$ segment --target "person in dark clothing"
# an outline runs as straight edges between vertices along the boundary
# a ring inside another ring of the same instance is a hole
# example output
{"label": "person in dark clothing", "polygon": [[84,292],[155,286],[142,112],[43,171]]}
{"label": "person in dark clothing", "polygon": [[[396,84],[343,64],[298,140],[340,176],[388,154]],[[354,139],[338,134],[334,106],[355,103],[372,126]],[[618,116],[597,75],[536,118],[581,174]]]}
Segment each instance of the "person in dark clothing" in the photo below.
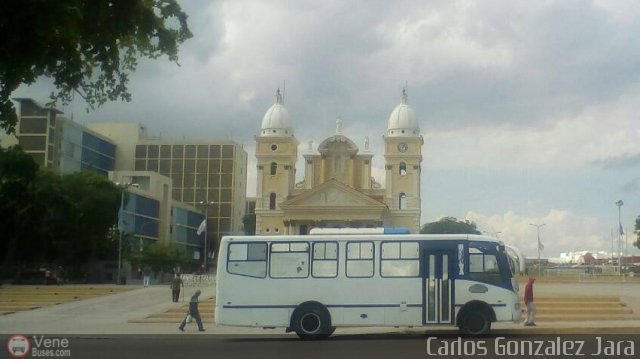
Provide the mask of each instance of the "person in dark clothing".
{"label": "person in dark clothing", "polygon": [[187,315],[179,325],[179,330],[184,332],[184,328],[187,322],[187,317],[190,315],[196,322],[200,331],[206,331],[203,327],[202,321],[199,313],[198,306],[198,298],[202,292],[199,290],[197,290],[191,298],[189,305],[189,309]]}
{"label": "person in dark clothing", "polygon": [[534,303],[533,285],[535,281],[535,278],[530,277],[525,287],[524,296],[524,301],[527,308],[527,314],[526,319],[524,325],[527,326],[536,326],[535,321],[536,307]]}
{"label": "person in dark clothing", "polygon": [[181,287],[185,287],[184,286],[182,279],[181,279],[179,274],[175,274],[173,279],[171,283],[172,297],[173,302],[178,302],[179,300],[180,293],[181,289]]}

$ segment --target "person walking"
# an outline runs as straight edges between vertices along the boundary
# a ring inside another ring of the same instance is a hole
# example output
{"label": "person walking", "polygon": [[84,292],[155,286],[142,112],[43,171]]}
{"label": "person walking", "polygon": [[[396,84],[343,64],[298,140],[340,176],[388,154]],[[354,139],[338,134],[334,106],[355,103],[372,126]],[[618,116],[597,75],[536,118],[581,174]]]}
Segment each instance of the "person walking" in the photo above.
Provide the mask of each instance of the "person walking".
{"label": "person walking", "polygon": [[525,326],[536,326],[535,321],[536,307],[534,302],[533,285],[536,278],[530,277],[525,287],[524,296],[524,301],[527,308],[527,314],[526,319],[524,323]]}
{"label": "person walking", "polygon": [[171,282],[172,298],[173,302],[178,302],[179,300],[180,293],[181,289],[181,287],[185,287],[184,286],[183,282],[180,276],[177,272]]}
{"label": "person walking", "polygon": [[187,314],[183,320],[180,324],[178,329],[181,331],[184,331],[184,328],[187,322],[187,319],[189,315],[195,320],[197,324],[200,332],[205,331],[202,322],[199,312],[198,307],[198,298],[202,292],[199,290],[197,290],[191,298],[189,305],[189,308]]}
{"label": "person walking", "polygon": [[143,271],[143,283],[144,287],[148,287],[150,282],[150,271],[148,267],[145,267]]}

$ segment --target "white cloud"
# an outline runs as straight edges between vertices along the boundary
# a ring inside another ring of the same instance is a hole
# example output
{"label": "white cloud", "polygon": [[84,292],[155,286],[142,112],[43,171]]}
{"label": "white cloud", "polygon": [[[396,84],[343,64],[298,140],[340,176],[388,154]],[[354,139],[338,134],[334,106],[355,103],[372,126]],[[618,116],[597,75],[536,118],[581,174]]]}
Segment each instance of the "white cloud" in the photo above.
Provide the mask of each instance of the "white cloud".
{"label": "white cloud", "polygon": [[611,239],[597,218],[579,215],[567,210],[552,209],[542,217],[529,217],[520,215],[512,211],[501,214],[490,215],[476,212],[467,212],[465,219],[475,222],[479,229],[492,233],[501,232],[498,236],[501,240],[518,248],[528,257],[537,258],[537,228],[530,224],[546,224],[540,228],[540,239],[544,246],[541,256],[545,258],[550,257],[558,257],[561,252],[589,250],[594,251],[611,251]]}
{"label": "white cloud", "polygon": [[503,124],[489,124],[456,128],[430,128],[426,124],[425,137],[425,152],[431,155],[425,160],[431,168],[482,167],[495,169],[506,168],[528,168],[532,167],[563,168],[580,167],[614,158],[636,158],[640,152],[640,131],[637,124],[640,105],[635,99],[640,95],[640,86],[622,98],[610,103],[587,107],[579,113],[548,120],[547,125],[526,127]]}

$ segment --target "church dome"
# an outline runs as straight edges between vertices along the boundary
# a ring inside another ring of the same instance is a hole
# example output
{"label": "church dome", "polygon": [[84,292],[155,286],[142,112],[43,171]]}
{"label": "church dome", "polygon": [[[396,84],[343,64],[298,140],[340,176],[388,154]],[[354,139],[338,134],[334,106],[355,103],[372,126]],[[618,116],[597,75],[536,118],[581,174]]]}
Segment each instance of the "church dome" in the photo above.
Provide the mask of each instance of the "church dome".
{"label": "church dome", "polygon": [[406,90],[403,89],[401,99],[401,103],[395,107],[388,119],[387,136],[399,137],[410,136],[416,136],[420,134],[420,131],[414,110],[408,106]]}
{"label": "church dome", "polygon": [[290,117],[289,113],[283,104],[283,98],[278,88],[276,95],[276,101],[266,112],[262,120],[260,136],[275,136],[279,137],[284,136],[293,136],[293,131],[291,125]]}

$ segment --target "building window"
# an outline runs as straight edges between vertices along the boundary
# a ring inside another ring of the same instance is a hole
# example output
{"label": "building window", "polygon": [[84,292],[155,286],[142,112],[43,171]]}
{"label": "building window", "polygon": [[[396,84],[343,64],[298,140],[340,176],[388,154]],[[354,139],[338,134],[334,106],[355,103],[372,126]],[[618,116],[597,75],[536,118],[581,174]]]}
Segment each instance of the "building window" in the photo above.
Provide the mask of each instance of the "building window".
{"label": "building window", "polygon": [[272,175],[276,175],[277,169],[277,164],[276,162],[272,162],[270,166],[270,174]]}
{"label": "building window", "polygon": [[269,209],[271,210],[275,210],[276,208],[276,193],[272,193],[270,194],[269,205]]}
{"label": "building window", "polygon": [[407,166],[405,162],[401,162],[399,166],[399,175],[401,176],[405,176],[407,173]]}
{"label": "building window", "polygon": [[399,196],[399,209],[402,210],[406,209],[406,194],[403,192],[401,192]]}

